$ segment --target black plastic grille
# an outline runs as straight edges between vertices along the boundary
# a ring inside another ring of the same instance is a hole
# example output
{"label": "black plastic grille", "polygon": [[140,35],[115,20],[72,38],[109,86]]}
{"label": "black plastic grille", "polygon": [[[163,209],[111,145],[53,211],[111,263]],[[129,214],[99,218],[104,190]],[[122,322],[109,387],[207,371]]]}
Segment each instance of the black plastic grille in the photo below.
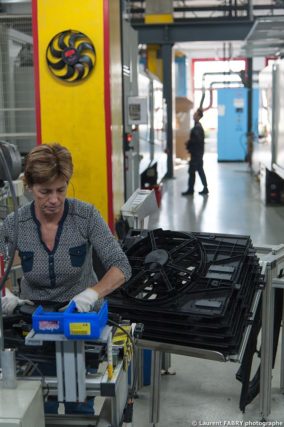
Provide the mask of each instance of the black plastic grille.
{"label": "black plastic grille", "polygon": [[124,248],[133,269],[132,278],[121,288],[109,297],[110,310],[118,313],[134,322],[144,322],[144,339],[215,350],[227,355],[237,353],[239,349],[245,327],[251,322],[251,305],[256,292],[263,284],[260,268],[250,237],[218,234],[172,232],[159,229],[151,231],[141,230],[132,230],[124,241]]}

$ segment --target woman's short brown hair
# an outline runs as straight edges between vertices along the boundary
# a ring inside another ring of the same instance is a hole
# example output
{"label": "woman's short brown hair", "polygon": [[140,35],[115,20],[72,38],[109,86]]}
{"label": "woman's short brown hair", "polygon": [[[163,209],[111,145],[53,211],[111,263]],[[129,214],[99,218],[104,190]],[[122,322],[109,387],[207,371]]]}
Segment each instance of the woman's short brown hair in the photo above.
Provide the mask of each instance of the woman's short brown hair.
{"label": "woman's short brown hair", "polygon": [[47,182],[51,182],[58,178],[64,177],[68,183],[73,173],[73,166],[71,154],[67,148],[57,143],[53,144],[41,144],[32,149],[25,159],[24,178],[24,182],[26,186],[30,187],[35,184],[42,184]]}

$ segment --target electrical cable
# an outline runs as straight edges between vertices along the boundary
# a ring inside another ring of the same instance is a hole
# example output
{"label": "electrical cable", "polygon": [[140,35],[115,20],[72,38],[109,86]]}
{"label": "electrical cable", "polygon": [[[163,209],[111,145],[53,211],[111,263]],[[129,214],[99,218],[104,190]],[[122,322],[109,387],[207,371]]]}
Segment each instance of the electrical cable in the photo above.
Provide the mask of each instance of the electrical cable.
{"label": "electrical cable", "polygon": [[[2,161],[4,168],[4,172],[6,175],[7,180],[9,184],[13,202],[14,208],[14,237],[9,259],[7,267],[5,272],[0,282],[0,304],[1,300],[2,289],[10,273],[13,263],[17,247],[19,222],[18,217],[18,206],[14,187],[12,179],[6,159],[0,144],[0,159]],[[0,321],[0,350],[4,350],[4,334],[2,316],[2,307],[0,307],[1,318]]]}
{"label": "electrical cable", "polygon": [[136,387],[138,376],[138,354],[135,341],[134,340],[127,330],[117,323],[109,319],[108,322],[113,325],[120,329],[127,335],[131,342],[133,347],[133,366],[134,364],[133,373],[133,378],[131,390],[130,389],[126,405],[124,409],[123,416],[123,422],[126,423],[132,423],[133,415],[133,409],[134,399],[136,392]]}
{"label": "electrical cable", "polygon": [[17,360],[24,360],[31,364],[36,372],[40,375],[41,379],[41,382],[43,390],[46,389],[47,391],[43,396],[45,399],[49,394],[49,387],[45,380],[45,377],[43,373],[35,362],[32,361],[29,357],[25,356],[22,354],[21,354],[17,356]]}
{"label": "electrical cable", "polygon": [[12,197],[12,199],[14,207],[14,236],[8,263],[6,270],[3,277],[1,278],[0,285],[0,292],[1,292],[8,277],[13,264],[14,259],[17,247],[18,235],[19,220],[18,219],[18,205],[11,175],[9,169],[9,168],[2,150],[0,145],[0,160],[2,160],[3,165],[7,180],[9,184]]}
{"label": "electrical cable", "polygon": [[134,365],[133,374],[133,378],[131,390],[129,394],[129,399],[134,399],[135,394],[136,390],[136,386],[138,375],[138,356],[137,351],[136,344],[133,338],[127,330],[117,323],[115,321],[108,319],[108,322],[114,326],[120,329],[127,335],[131,342],[133,347],[133,357]]}

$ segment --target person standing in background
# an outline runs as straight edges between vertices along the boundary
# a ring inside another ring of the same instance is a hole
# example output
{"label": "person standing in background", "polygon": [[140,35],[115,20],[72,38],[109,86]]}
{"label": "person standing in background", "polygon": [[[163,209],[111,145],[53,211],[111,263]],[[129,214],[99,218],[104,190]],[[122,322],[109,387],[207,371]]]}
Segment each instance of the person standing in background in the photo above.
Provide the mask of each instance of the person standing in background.
{"label": "person standing in background", "polygon": [[199,120],[203,117],[203,112],[201,108],[198,108],[194,114],[194,126],[191,130],[189,139],[186,143],[186,147],[191,157],[189,162],[189,166],[188,173],[189,173],[188,186],[187,190],[181,193],[183,196],[194,195],[194,189],[196,174],[197,171],[200,177],[203,186],[203,190],[198,193],[201,195],[206,195],[209,193],[208,188],[206,176],[203,167],[204,143],[205,136],[203,128]]}

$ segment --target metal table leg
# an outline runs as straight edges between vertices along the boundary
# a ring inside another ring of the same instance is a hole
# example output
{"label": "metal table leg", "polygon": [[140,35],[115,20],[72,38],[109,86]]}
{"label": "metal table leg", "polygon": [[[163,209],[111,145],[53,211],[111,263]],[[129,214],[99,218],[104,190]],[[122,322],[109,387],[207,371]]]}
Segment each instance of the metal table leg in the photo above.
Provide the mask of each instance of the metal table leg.
{"label": "metal table leg", "polygon": [[175,375],[176,373],[176,371],[175,370],[171,368],[171,353],[167,352],[163,352],[162,355],[162,369],[161,371],[162,375]]}
{"label": "metal table leg", "polygon": [[127,401],[128,393],[128,375],[127,371],[122,370],[117,381],[116,393],[111,399],[111,427],[117,427],[121,426],[122,416],[123,418],[123,412],[125,405]]}
{"label": "metal table leg", "polygon": [[262,419],[266,419],[271,411],[271,391],[272,369],[273,343],[274,303],[274,298],[275,290],[272,286],[272,279],[275,272],[270,263],[266,263],[266,285],[263,292],[262,313],[262,319],[261,360],[260,383],[260,413]]}
{"label": "metal table leg", "polygon": [[138,355],[137,357],[138,361],[138,375],[137,380],[136,391],[140,390],[143,387],[144,383],[144,350],[142,349],[137,349]]}
{"label": "metal table leg", "polygon": [[159,422],[160,397],[160,390],[161,368],[161,352],[156,350],[152,351],[151,374],[151,390],[150,413],[150,422],[154,425]]}
{"label": "metal table leg", "polygon": [[167,372],[171,366],[171,354],[169,353],[163,352],[162,355],[162,369]]}
{"label": "metal table leg", "polygon": [[[284,328],[282,325],[281,342],[281,359],[280,364],[281,362],[280,373],[280,389],[281,393],[284,393]],[[284,290],[283,292],[283,306],[282,317],[282,321],[284,318]]]}

